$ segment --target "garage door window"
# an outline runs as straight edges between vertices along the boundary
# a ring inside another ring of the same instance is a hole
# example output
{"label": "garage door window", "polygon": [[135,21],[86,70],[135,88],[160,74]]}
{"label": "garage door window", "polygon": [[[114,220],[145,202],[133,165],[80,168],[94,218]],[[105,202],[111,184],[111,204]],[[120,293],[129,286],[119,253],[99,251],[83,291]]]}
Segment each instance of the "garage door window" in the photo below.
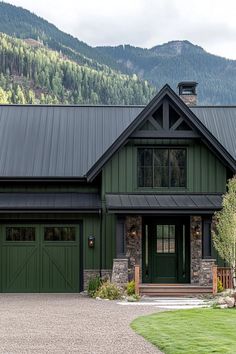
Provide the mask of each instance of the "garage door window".
{"label": "garage door window", "polygon": [[35,241],[35,228],[33,227],[6,227],[6,241]]}
{"label": "garage door window", "polygon": [[45,227],[44,230],[44,240],[47,241],[75,241],[76,239],[75,234],[76,236],[76,231],[75,227]]}

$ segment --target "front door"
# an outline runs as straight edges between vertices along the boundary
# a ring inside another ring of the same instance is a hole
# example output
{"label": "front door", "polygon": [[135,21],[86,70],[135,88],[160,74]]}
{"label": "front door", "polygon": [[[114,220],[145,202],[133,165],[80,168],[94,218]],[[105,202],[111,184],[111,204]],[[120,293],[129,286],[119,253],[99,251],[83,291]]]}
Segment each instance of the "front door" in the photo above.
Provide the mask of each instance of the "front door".
{"label": "front door", "polygon": [[180,217],[176,218],[166,217],[157,217],[153,218],[145,218],[143,224],[143,281],[153,283],[188,283],[190,270],[189,261],[189,219]]}

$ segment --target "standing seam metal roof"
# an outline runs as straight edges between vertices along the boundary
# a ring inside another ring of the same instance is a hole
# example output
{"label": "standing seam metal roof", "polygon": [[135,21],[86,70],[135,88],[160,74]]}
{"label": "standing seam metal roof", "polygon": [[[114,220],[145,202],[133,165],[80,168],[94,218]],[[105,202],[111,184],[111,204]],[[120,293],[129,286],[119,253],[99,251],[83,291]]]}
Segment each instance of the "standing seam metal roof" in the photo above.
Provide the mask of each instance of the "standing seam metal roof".
{"label": "standing seam metal roof", "polygon": [[205,106],[203,107],[200,106],[196,107],[192,107],[191,109],[193,112],[225,148],[236,161],[236,107],[234,106],[223,107],[217,106],[214,107],[210,106],[209,107]]}
{"label": "standing seam metal roof", "polygon": [[[145,107],[142,106],[65,106],[21,105],[1,105],[0,110],[0,177],[83,177]],[[236,160],[236,107],[191,107],[192,111],[232,156]]]}
{"label": "standing seam metal roof", "polygon": [[0,106],[0,177],[83,177],[87,172],[138,114],[142,108],[138,107],[106,107],[100,106],[96,107],[78,106],[10,106]]}
{"label": "standing seam metal roof", "polygon": [[183,194],[185,195],[177,194],[147,194],[133,193],[129,194],[119,193],[107,193],[106,196],[106,203],[107,209],[111,212],[115,212],[127,210],[131,212],[135,210],[157,210],[161,211],[166,210],[196,210],[194,211],[204,210],[213,211],[221,208],[222,200],[222,194]]}

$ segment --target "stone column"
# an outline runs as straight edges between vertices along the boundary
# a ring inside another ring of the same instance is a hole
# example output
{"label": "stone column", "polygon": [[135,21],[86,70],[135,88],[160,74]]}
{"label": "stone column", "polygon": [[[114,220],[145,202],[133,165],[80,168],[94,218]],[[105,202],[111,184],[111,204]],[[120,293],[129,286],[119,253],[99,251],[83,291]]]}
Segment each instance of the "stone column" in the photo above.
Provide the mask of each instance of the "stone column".
{"label": "stone column", "polygon": [[213,275],[212,268],[214,264],[215,266],[215,260],[213,259],[202,259],[201,264],[201,269],[199,282],[201,286],[212,286],[213,284]]}
{"label": "stone column", "polygon": [[[142,273],[141,271],[142,269],[142,217],[140,216],[127,216],[126,219],[125,223],[126,235],[126,257],[128,257],[129,261],[129,280],[134,279],[134,269],[135,265],[139,265],[140,267],[140,278]],[[136,231],[136,235],[133,235],[128,231],[133,227],[135,227]]]}
{"label": "stone column", "polygon": [[112,277],[111,279],[112,283],[116,284],[117,286],[123,288],[128,281],[128,260],[127,258],[121,259],[123,258],[119,258],[117,259],[113,259],[113,264]]}
{"label": "stone column", "polygon": [[202,253],[202,223],[201,216],[191,216],[190,229],[190,234],[191,232],[190,238],[191,250],[191,283],[194,284],[199,284],[200,278],[201,269]]}

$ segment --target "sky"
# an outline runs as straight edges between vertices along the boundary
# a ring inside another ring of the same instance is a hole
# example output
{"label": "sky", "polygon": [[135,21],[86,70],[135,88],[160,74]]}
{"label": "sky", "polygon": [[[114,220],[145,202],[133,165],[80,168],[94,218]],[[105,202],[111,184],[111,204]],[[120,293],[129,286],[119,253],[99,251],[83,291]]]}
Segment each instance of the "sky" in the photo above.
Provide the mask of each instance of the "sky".
{"label": "sky", "polygon": [[187,40],[202,47],[209,52],[218,55],[232,59],[236,59],[236,0],[230,0],[117,0],[10,0],[5,2],[24,7],[54,24],[62,30],[93,46],[102,45],[112,45],[127,44],[147,48],[173,40]]}

